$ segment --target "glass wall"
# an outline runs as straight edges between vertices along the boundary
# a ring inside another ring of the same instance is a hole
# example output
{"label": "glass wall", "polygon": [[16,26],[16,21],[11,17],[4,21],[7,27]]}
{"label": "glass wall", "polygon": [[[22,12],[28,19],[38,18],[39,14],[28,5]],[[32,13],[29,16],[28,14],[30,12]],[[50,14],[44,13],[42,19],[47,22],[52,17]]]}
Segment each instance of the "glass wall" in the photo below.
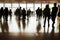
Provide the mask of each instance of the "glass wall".
{"label": "glass wall", "polygon": [[42,7],[40,3],[35,3],[35,11],[39,6],[41,8]]}
{"label": "glass wall", "polygon": [[33,9],[33,3],[27,3],[27,10],[30,9],[31,11],[35,11]]}
{"label": "glass wall", "polygon": [[25,8],[26,10],[26,3],[20,3],[20,6],[23,8],[21,9]]}
{"label": "glass wall", "polygon": [[17,3],[12,3],[12,11],[15,12],[15,11],[19,6],[19,4]]}
{"label": "glass wall", "polygon": [[[48,4],[48,3],[42,3],[42,4],[41,3],[0,3],[0,9],[1,7],[8,7],[8,9],[12,9],[12,10],[14,12],[16,9],[19,8],[21,5],[22,9],[25,8],[26,10],[31,9],[31,11],[35,11],[39,7],[41,8],[42,7],[42,10],[44,10],[45,6],[46,6],[46,4]],[[49,6],[52,11],[53,3],[49,3]],[[11,8],[12,7],[12,8]]]}
{"label": "glass wall", "polygon": [[8,7],[8,9],[11,9],[11,3],[5,3],[5,7]]}
{"label": "glass wall", "polygon": [[3,7],[3,3],[0,3],[0,8]]}

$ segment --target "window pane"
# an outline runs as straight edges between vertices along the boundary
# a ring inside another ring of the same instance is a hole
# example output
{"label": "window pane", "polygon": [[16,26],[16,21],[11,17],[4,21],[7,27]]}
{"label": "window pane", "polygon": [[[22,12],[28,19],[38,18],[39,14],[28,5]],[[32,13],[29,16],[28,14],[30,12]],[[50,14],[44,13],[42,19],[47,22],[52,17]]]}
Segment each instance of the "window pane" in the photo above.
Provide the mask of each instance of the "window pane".
{"label": "window pane", "polygon": [[35,4],[35,11],[39,6],[41,9],[41,4]]}
{"label": "window pane", "polygon": [[33,3],[28,3],[27,6],[27,10],[30,9],[31,9],[32,12],[33,10]]}
{"label": "window pane", "polygon": [[27,7],[33,7],[33,3],[29,3],[28,2]]}
{"label": "window pane", "polygon": [[14,3],[13,2],[12,7],[16,8],[20,6],[19,5],[18,3]]}
{"label": "window pane", "polygon": [[23,8],[21,9],[25,8],[26,10],[26,3],[20,3],[20,6]]}
{"label": "window pane", "polygon": [[54,5],[53,4],[49,4],[49,6],[52,12],[52,8]]}
{"label": "window pane", "polygon": [[13,14],[15,11],[19,6],[19,4],[17,3],[12,3],[12,10]]}
{"label": "window pane", "polygon": [[11,4],[9,3],[5,3],[5,7],[8,7],[8,9],[11,9]]}
{"label": "window pane", "polygon": [[47,3],[43,3],[42,6],[42,10],[44,10],[45,6],[46,8]]}
{"label": "window pane", "polygon": [[0,3],[0,8],[3,7],[3,3]]}

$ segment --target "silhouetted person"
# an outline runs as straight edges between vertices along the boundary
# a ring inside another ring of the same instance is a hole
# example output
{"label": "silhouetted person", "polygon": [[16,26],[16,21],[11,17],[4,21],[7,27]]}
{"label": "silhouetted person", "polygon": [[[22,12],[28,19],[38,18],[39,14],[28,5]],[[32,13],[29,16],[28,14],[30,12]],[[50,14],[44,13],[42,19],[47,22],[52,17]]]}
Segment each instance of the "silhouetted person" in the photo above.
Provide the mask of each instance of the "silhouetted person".
{"label": "silhouetted person", "polygon": [[51,18],[52,16],[53,25],[52,23],[52,28],[54,28],[55,21],[58,9],[59,8],[55,6],[58,4],[54,3],[54,7],[52,9]]}
{"label": "silhouetted person", "polygon": [[22,11],[21,6],[19,9],[19,21],[21,19]]}
{"label": "silhouetted person", "polygon": [[40,19],[41,16],[42,18],[42,9],[41,9],[38,7],[37,11],[36,9],[37,18]]}
{"label": "silhouetted person", "polygon": [[1,8],[0,10],[0,21],[2,16],[1,13]]}
{"label": "silhouetted person", "polygon": [[7,22],[8,20],[8,9],[9,8],[5,7],[4,11],[4,15]]}
{"label": "silhouetted person", "polygon": [[10,8],[9,12],[10,20],[12,16],[12,10]]}
{"label": "silhouetted person", "polygon": [[18,7],[17,12],[17,16],[19,20],[20,18],[20,9]]}
{"label": "silhouetted person", "polygon": [[44,22],[44,28],[45,26],[47,17],[48,19],[48,28],[49,26],[50,15],[50,10],[49,5],[46,5],[46,7],[43,11],[43,16],[45,17]]}
{"label": "silhouetted person", "polygon": [[22,19],[26,19],[26,12],[25,8],[23,8],[22,13]]}
{"label": "silhouetted person", "polygon": [[29,19],[31,12],[30,8],[28,11],[27,9],[27,19]]}
{"label": "silhouetted person", "polygon": [[3,7],[1,7],[0,12],[0,20],[2,18],[4,11],[3,12]]}
{"label": "silhouetted person", "polygon": [[29,22],[30,13],[31,15],[31,10],[29,10],[31,9],[27,10],[27,26]]}
{"label": "silhouetted person", "polygon": [[15,16],[17,17],[19,14],[19,9],[18,7],[15,11]]}

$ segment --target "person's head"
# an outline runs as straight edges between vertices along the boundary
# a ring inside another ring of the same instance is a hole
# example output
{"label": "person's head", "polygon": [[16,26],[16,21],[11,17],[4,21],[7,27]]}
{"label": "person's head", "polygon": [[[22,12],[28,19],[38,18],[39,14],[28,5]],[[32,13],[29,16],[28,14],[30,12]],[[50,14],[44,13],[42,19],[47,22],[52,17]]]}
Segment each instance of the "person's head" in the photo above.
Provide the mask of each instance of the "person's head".
{"label": "person's head", "polygon": [[21,7],[20,8],[21,10]]}
{"label": "person's head", "polygon": [[25,8],[22,9],[25,10]]}
{"label": "person's head", "polygon": [[57,3],[54,3],[54,7],[56,7]]}
{"label": "person's head", "polygon": [[38,8],[39,10],[39,7]]}
{"label": "person's head", "polygon": [[0,8],[3,9],[3,7]]}
{"label": "person's head", "polygon": [[30,10],[30,9],[29,8],[29,10]]}
{"label": "person's head", "polygon": [[9,8],[5,7],[6,10],[9,10],[7,9]]}
{"label": "person's head", "polygon": [[49,8],[49,4],[48,5],[47,3],[46,8]]}

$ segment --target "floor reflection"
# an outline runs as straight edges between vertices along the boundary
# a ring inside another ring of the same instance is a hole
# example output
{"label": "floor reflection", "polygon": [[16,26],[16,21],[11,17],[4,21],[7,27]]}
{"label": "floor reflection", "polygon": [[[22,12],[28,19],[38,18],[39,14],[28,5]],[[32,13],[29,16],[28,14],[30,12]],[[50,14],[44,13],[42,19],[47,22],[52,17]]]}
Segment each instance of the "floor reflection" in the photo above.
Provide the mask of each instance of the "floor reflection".
{"label": "floor reflection", "polygon": [[[29,17],[29,20],[28,19],[20,19],[14,15],[12,16],[12,18],[10,18],[10,16],[8,17],[8,21],[6,21],[2,18],[2,21],[0,22],[0,32],[3,32],[3,30],[2,29],[6,30],[8,32],[9,31],[9,32],[26,32],[26,33],[36,33],[36,32],[43,33],[45,32],[45,33],[51,33],[52,30],[52,22],[50,18],[50,27],[48,28],[47,24],[48,24],[47,20],[46,20],[46,27],[45,28],[43,28],[43,23],[44,23],[44,20],[42,16],[41,19],[38,20],[36,20],[37,19],[36,16],[31,16]],[[54,33],[58,33],[59,32],[58,23],[57,23],[57,18],[56,18],[55,29],[54,29]],[[10,20],[11,19],[11,20]],[[28,20],[28,21],[27,20]],[[4,28],[3,28],[4,27]]]}
{"label": "floor reflection", "polygon": [[[57,22],[57,18],[56,18],[55,29],[52,28],[52,22],[50,18],[50,27],[48,28],[47,24],[48,24],[47,20],[46,20],[46,27],[45,28],[43,27],[44,24],[43,23],[44,23],[43,17],[40,18],[39,20],[36,20],[37,19],[36,16],[30,16],[29,21],[27,21],[28,19],[22,19],[22,16],[20,20],[18,17],[16,17],[15,15],[12,16],[11,20],[10,20],[10,17],[8,17],[8,21],[7,21],[6,20],[2,18],[2,20],[0,21],[0,38],[1,40],[5,40],[5,37],[7,40],[60,40],[60,28],[59,28],[59,25],[58,25],[59,23]],[[58,24],[57,23],[58,23]],[[3,29],[3,30],[2,30]]]}

